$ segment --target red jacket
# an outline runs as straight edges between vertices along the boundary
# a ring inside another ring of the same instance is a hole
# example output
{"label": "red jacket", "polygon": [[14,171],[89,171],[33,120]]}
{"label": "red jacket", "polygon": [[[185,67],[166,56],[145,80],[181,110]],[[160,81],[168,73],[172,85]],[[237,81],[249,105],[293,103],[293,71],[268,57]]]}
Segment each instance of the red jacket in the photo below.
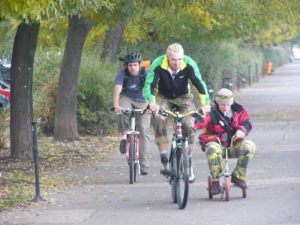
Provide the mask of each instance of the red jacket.
{"label": "red jacket", "polygon": [[[204,129],[205,131],[200,136],[200,142],[203,152],[205,148],[205,145],[209,142],[213,141],[217,141],[216,137],[219,138],[223,146],[227,147],[230,145],[232,136],[234,135],[237,130],[242,130],[246,135],[251,131],[252,127],[247,111],[245,110],[243,106],[235,102],[231,105],[231,109],[234,116],[230,119],[226,119],[223,113],[219,110],[217,104],[206,117],[195,121],[195,129]],[[224,125],[224,118],[228,126]]]}

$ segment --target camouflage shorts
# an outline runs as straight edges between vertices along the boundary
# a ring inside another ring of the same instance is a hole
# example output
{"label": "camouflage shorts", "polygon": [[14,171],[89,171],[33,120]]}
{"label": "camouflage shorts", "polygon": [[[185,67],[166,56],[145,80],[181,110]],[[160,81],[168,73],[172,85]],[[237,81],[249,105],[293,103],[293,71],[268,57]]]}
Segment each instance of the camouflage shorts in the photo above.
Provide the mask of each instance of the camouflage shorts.
{"label": "camouflage shorts", "polygon": [[[186,94],[186,95],[179,97],[175,99],[167,99],[161,96],[157,96],[156,98],[156,102],[160,107],[162,109],[167,110],[165,109],[171,110],[175,104],[176,105],[178,106],[181,113],[187,112],[193,110],[195,110],[195,106],[193,102],[193,95],[191,94]],[[155,115],[154,122],[155,140],[157,144],[164,144],[169,142],[168,135],[167,122],[168,122],[166,117],[159,115]],[[188,137],[189,144],[193,144],[194,137],[195,133],[194,126],[194,118],[191,116],[184,118],[184,127],[183,131],[184,135]]]}

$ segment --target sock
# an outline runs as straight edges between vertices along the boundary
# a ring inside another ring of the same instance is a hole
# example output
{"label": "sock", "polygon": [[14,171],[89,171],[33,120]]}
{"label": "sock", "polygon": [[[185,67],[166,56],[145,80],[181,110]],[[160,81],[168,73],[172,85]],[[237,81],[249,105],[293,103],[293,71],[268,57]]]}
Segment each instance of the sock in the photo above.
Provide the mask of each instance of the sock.
{"label": "sock", "polygon": [[163,163],[167,163],[168,161],[168,157],[169,159],[168,155],[168,151],[166,150],[162,150],[164,151],[160,151],[160,156],[162,164]]}
{"label": "sock", "polygon": [[189,166],[193,165],[192,164],[192,154],[190,154],[188,155],[189,161]]}
{"label": "sock", "polygon": [[127,135],[126,134],[122,136],[121,139],[122,140],[126,140],[127,139]]}

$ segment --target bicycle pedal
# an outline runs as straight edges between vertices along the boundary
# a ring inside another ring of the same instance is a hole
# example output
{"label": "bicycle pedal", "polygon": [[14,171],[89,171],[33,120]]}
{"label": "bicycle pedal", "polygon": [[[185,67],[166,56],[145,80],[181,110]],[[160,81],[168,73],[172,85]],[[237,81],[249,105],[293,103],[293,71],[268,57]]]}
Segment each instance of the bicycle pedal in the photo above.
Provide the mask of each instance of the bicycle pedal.
{"label": "bicycle pedal", "polygon": [[173,176],[172,172],[168,169],[162,169],[160,172],[161,174],[167,178],[172,177],[173,177]]}

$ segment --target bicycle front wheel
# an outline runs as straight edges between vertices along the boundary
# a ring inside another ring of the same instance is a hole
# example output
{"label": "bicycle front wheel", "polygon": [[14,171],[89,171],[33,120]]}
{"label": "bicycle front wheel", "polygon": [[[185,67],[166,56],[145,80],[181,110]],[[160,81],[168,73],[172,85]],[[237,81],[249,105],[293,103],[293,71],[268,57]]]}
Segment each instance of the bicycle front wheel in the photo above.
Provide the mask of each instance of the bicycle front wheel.
{"label": "bicycle front wheel", "polygon": [[128,162],[129,168],[129,180],[130,184],[133,184],[135,180],[135,169],[136,171],[135,162],[134,156],[135,148],[135,142],[134,138],[135,139],[134,135],[130,135],[130,139],[129,154],[129,158]]}
{"label": "bicycle front wheel", "polygon": [[188,198],[189,186],[188,164],[188,157],[186,149],[180,146],[178,146],[176,151],[177,157],[177,165],[176,172],[177,186],[176,190],[177,194],[176,193],[177,198],[177,202],[178,206],[180,209],[184,209],[187,203]]}
{"label": "bicycle front wheel", "polygon": [[[178,179],[176,179],[176,176],[173,176],[170,179],[171,188],[172,200],[173,203],[177,203],[177,191],[176,191],[178,184],[177,186]],[[174,157],[174,152],[172,148],[171,150],[169,162],[170,162],[170,167],[172,174],[176,175],[177,161],[177,157]]]}

